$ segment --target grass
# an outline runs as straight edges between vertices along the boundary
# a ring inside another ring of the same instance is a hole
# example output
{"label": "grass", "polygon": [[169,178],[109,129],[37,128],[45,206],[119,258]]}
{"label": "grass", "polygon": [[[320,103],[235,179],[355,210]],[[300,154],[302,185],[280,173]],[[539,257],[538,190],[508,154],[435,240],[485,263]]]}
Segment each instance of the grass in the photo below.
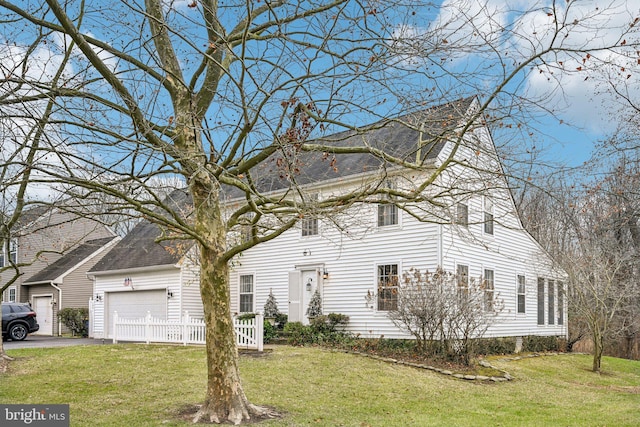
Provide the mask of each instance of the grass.
{"label": "grass", "polygon": [[[246,393],[252,402],[273,407],[286,413],[283,419],[264,422],[268,426],[466,426],[470,425],[519,426],[640,426],[640,362],[609,358],[603,360],[603,374],[590,373],[591,357],[584,355],[545,356],[511,361],[495,359],[492,363],[509,371],[515,379],[507,383],[480,383],[454,379],[429,371],[391,364],[363,357],[319,349],[276,346],[273,352],[264,357],[241,357],[241,372]],[[15,358],[6,374],[0,374],[0,403],[70,403],[72,426],[125,426],[190,425],[176,416],[180,411],[202,400],[206,387],[205,354],[203,348],[191,347],[123,344],[44,349],[25,349],[8,351]]]}

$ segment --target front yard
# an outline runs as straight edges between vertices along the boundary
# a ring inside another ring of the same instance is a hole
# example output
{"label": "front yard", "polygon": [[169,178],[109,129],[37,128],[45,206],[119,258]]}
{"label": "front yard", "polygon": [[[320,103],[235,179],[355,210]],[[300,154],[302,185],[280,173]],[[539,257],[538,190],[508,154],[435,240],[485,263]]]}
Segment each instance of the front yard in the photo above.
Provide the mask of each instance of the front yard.
{"label": "front yard", "polygon": [[[285,418],[264,423],[269,426],[463,426],[472,425],[513,426],[640,426],[640,362],[608,358],[603,360],[603,374],[590,373],[591,357],[584,355],[563,355],[528,358],[515,361],[492,359],[492,364],[510,372],[514,381],[495,383],[459,380],[430,371],[387,363],[364,357],[314,348],[277,346],[262,357],[241,356],[241,370],[247,395],[253,403],[274,407],[285,414]],[[11,350],[8,354],[16,358],[6,373],[0,375],[0,403],[70,403],[72,426],[126,426],[191,425],[179,415],[204,397],[206,376],[204,348],[196,347],[122,344],[62,348]]]}

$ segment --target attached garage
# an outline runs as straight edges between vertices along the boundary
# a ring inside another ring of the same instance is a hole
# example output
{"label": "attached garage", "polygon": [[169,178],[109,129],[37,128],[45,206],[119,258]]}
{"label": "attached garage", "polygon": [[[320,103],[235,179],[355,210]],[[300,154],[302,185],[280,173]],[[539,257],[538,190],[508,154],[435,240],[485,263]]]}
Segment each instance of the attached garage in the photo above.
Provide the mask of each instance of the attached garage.
{"label": "attached garage", "polygon": [[167,289],[156,289],[154,290],[141,290],[121,292],[105,292],[105,299],[106,303],[105,310],[106,323],[105,326],[108,337],[111,337],[111,331],[113,323],[113,315],[116,311],[119,317],[124,318],[141,318],[146,316],[147,312],[150,312],[152,317],[162,319],[167,319]]}

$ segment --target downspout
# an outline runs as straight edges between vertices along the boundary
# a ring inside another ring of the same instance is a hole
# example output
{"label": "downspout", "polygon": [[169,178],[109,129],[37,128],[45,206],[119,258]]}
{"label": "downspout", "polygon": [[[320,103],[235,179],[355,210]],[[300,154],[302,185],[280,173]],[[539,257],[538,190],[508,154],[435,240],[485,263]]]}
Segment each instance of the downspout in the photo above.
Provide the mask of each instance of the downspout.
{"label": "downspout", "polygon": [[[62,289],[56,285],[55,285],[53,281],[49,283],[52,287],[58,291],[58,300],[57,304],[58,308],[58,313],[62,304]],[[58,336],[61,336],[61,323],[56,312],[56,320],[58,327]]]}

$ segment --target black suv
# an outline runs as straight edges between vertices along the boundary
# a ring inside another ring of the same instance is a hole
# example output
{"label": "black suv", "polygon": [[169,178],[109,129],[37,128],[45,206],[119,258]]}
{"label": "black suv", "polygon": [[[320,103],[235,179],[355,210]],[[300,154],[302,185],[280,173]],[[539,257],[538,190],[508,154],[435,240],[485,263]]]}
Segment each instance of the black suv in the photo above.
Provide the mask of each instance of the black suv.
{"label": "black suv", "polygon": [[28,333],[39,331],[39,326],[36,320],[36,314],[29,304],[24,303],[6,302],[2,302],[2,335],[3,339],[9,338],[15,341],[24,340]]}

